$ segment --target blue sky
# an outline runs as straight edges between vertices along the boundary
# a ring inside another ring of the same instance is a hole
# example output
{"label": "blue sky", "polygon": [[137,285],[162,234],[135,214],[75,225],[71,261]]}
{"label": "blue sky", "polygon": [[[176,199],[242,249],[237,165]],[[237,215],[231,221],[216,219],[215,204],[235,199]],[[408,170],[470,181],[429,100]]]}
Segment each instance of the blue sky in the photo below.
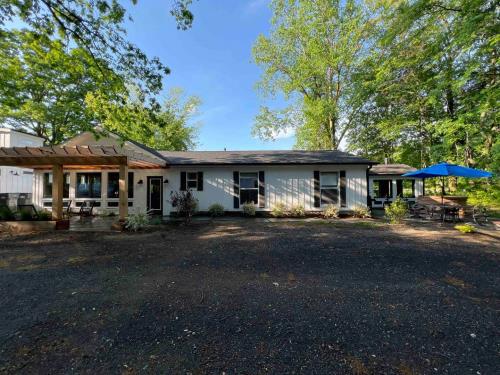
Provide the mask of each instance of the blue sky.
{"label": "blue sky", "polygon": [[197,150],[221,150],[225,147],[230,150],[275,149],[291,149],[294,143],[293,137],[264,142],[251,136],[251,129],[260,105],[265,103],[253,87],[260,77],[260,69],[252,63],[251,50],[258,35],[268,33],[271,14],[267,0],[195,0],[192,7],[195,17],[192,29],[185,31],[177,30],[174,18],[169,13],[170,2],[145,0],[130,8],[134,22],[127,24],[128,37],[151,57],[156,55],[171,69],[171,73],[165,81],[165,88],[182,87],[187,94],[199,96],[203,102],[198,120],[202,123],[199,132]]}

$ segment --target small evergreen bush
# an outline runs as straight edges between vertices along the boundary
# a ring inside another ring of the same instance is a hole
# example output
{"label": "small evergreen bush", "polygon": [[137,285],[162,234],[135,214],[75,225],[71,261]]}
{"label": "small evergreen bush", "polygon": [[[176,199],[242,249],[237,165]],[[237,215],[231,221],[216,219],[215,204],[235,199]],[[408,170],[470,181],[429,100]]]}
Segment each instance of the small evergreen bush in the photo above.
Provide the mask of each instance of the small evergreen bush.
{"label": "small evergreen bush", "polygon": [[277,202],[273,207],[271,211],[271,215],[274,217],[285,217],[287,212],[287,208],[285,204],[281,202]]}
{"label": "small evergreen bush", "polygon": [[295,205],[291,208],[290,212],[291,216],[296,217],[303,217],[307,214],[306,213],[304,206],[299,204],[300,205]]}
{"label": "small evergreen bush", "polygon": [[4,220],[5,221],[10,220],[14,220],[15,218],[14,214],[8,206],[0,206],[0,220]]}
{"label": "small evergreen bush", "polygon": [[470,233],[474,233],[475,231],[475,227],[469,224],[464,224],[462,225],[455,225],[457,226],[453,227],[462,233],[466,234]]}
{"label": "small evergreen bush", "polygon": [[407,204],[404,200],[399,197],[397,197],[390,205],[385,208],[385,215],[389,220],[391,224],[398,224],[402,223],[403,219],[408,215],[408,208]]}
{"label": "small evergreen bush", "polygon": [[252,217],[256,215],[256,211],[255,204],[251,202],[247,202],[242,205],[242,207],[243,215],[246,216]]}
{"label": "small evergreen bush", "polygon": [[23,209],[19,212],[20,218],[23,221],[30,221],[34,219],[34,217],[32,211],[27,209]]}
{"label": "small evergreen bush", "polygon": [[136,232],[143,229],[144,228],[149,224],[149,219],[146,213],[135,213],[137,214],[132,214],[127,217],[125,223],[125,228],[128,230]]}
{"label": "small evergreen bush", "polygon": [[210,216],[215,217],[219,217],[224,216],[224,209],[223,205],[218,203],[213,203],[215,204],[210,205],[208,209]]}
{"label": "small evergreen bush", "polygon": [[369,208],[365,206],[358,205],[354,207],[353,210],[354,217],[359,218],[370,218],[371,216],[371,212]]}
{"label": "small evergreen bush", "polygon": [[339,216],[339,207],[333,204],[328,204],[323,210],[323,217],[329,219],[334,218],[338,218]]}
{"label": "small evergreen bush", "polygon": [[52,213],[46,210],[43,210],[38,213],[38,220],[41,221],[48,221],[52,219]]}

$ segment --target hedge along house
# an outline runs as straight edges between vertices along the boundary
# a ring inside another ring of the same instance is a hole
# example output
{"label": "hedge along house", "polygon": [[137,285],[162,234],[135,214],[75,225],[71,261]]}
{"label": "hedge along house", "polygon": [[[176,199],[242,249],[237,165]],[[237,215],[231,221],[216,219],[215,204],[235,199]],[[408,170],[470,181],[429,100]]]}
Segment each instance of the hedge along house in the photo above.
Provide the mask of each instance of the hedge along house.
{"label": "hedge along house", "polygon": [[[120,202],[131,212],[152,212],[167,216],[176,209],[170,205],[170,194],[175,191],[191,189],[198,200],[198,209],[203,212],[213,203],[221,203],[226,211],[241,212],[243,203],[250,202],[255,204],[257,211],[270,211],[276,203],[282,202],[288,206],[301,205],[309,212],[321,211],[326,204],[336,204],[341,211],[349,211],[358,206],[366,206],[368,202],[368,170],[375,162],[339,151],[190,151],[182,152],[156,151],[135,142],[122,142],[117,135],[110,134],[96,139],[93,133],[87,131],[65,143],[65,149],[115,150],[116,156],[127,156],[127,163],[122,165],[103,163],[85,164],[82,159],[79,164],[64,163],[62,192],[64,202],[72,201],[74,207],[78,207],[85,201],[95,201],[94,212],[103,214],[120,211],[121,218],[125,209]],[[35,206],[50,209],[54,208],[54,172],[51,164],[35,167],[33,193]],[[125,183],[127,195],[122,201],[119,197],[121,176],[126,173]]]}
{"label": "hedge along house", "polygon": [[404,164],[385,164],[374,165],[369,172],[369,177],[370,195],[369,200],[373,208],[382,208],[386,205],[394,201],[398,196],[410,203],[415,202],[418,196],[424,195],[424,184],[423,180],[419,178],[403,177],[402,175],[408,172],[414,171],[417,169]]}

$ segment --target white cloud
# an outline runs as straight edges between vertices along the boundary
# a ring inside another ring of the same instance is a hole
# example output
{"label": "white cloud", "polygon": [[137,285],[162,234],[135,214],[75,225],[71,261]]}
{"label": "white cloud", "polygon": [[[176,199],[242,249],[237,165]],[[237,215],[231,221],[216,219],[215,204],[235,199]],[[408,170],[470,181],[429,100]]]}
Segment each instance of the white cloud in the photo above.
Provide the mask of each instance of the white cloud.
{"label": "white cloud", "polygon": [[290,138],[295,136],[295,128],[290,127],[279,131],[273,131],[272,133],[273,139],[277,140],[279,139],[283,139]]}

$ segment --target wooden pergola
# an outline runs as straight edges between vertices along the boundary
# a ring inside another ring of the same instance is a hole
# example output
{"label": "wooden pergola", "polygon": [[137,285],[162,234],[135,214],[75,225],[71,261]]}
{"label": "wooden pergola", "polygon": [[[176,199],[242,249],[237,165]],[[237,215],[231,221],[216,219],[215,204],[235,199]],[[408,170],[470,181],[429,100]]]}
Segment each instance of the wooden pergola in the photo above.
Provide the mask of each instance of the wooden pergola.
{"label": "wooden pergola", "polygon": [[0,165],[39,169],[52,169],[53,176],[52,193],[52,219],[57,220],[63,220],[63,188],[64,184],[63,169],[79,169],[98,168],[103,169],[119,167],[119,220],[124,221],[128,214],[128,167],[139,168],[165,168],[165,163],[142,154],[138,154],[122,149],[117,149],[113,146],[52,146],[50,147],[18,147],[6,148],[0,147]]}

